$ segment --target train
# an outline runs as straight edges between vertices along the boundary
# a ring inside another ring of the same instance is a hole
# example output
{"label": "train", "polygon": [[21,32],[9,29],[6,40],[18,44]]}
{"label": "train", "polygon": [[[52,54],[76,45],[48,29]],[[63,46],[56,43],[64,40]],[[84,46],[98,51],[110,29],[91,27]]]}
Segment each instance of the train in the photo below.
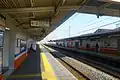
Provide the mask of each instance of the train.
{"label": "train", "polygon": [[117,29],[99,29],[97,30],[93,33],[86,34],[74,37],[72,37],[56,40],[50,40],[49,43],[50,44],[57,46],[59,46],[67,48],[73,48],[83,50],[90,51],[94,52],[107,54],[112,55],[118,55],[116,56],[120,55],[120,28],[115,28]]}

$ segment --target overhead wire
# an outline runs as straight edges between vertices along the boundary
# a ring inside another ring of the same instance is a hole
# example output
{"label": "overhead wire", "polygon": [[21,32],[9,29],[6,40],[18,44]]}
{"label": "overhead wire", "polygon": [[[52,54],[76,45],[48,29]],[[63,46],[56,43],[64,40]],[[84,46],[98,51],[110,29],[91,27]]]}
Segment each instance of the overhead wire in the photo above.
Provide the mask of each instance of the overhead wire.
{"label": "overhead wire", "polygon": [[92,30],[103,27],[108,26],[114,24],[118,22],[120,22],[120,20],[114,22],[112,22],[98,27],[93,28],[86,30],[81,31],[77,33],[71,35],[73,35],[78,34],[84,32]]}
{"label": "overhead wire", "polygon": [[[75,11],[75,12],[79,10],[85,6],[85,4],[87,4],[89,0],[83,0],[79,5],[80,7],[76,10]],[[73,17],[72,17],[71,21],[72,20],[77,16],[79,15],[77,14]]]}
{"label": "overhead wire", "polygon": [[[111,17],[107,18],[106,18],[99,21],[93,22],[95,23],[89,22],[92,23],[84,26],[84,27],[91,26],[97,24],[99,22],[104,22],[102,21],[107,20],[111,18]],[[92,21],[98,20],[96,19]],[[88,22],[87,21],[87,23],[88,23]]]}
{"label": "overhead wire", "polygon": [[[98,19],[96,19],[92,21],[89,21],[87,22],[88,25],[86,25],[84,27],[91,26],[97,24],[98,22],[102,22],[111,18],[111,17],[106,18],[99,21],[96,21],[97,22],[91,23],[92,22]],[[77,16],[76,14],[74,18]],[[74,35],[74,34],[71,34],[71,35]],[[90,22],[91,24],[89,24]],[[75,34],[77,34],[75,33]],[[72,20],[73,20],[73,19]],[[78,33],[79,33],[79,32]]]}
{"label": "overhead wire", "polygon": [[[97,24],[98,22],[102,22],[102,21],[110,19],[111,17],[107,18],[106,18],[99,21],[97,21],[93,23],[92,22],[96,20],[98,19],[96,19],[92,21],[91,20],[86,23],[89,25],[85,25],[84,27],[91,26]],[[74,19],[75,18],[79,15],[77,14],[70,20],[72,21],[69,21],[69,26],[70,28],[70,23],[72,23],[72,22]],[[89,24],[90,22],[92,24]]]}

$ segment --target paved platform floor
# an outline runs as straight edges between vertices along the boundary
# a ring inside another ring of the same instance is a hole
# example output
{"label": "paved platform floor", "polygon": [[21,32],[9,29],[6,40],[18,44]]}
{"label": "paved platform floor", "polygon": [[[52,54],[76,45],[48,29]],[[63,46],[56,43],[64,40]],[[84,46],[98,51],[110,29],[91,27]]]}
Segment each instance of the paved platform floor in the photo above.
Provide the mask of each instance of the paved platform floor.
{"label": "paved platform floor", "polygon": [[[10,76],[9,77],[7,80],[43,80],[41,79],[45,80],[43,79],[47,80],[45,79],[50,80],[77,80],[64,66],[59,63],[60,62],[56,60],[44,47],[40,47],[40,45],[37,45],[37,49],[36,52],[31,51],[28,55],[27,59],[23,62],[19,69],[18,69]],[[52,72],[53,70],[53,74],[56,74],[53,76],[57,78],[53,78]],[[51,71],[50,69],[51,66]]]}
{"label": "paved platform floor", "polygon": [[44,52],[44,53],[48,60],[49,64],[51,64],[52,67],[57,78],[57,80],[77,80],[75,76],[74,78],[74,75],[65,68],[60,62],[55,59],[55,57],[54,57],[49,53],[47,49],[44,48],[46,47],[41,47],[41,51]]}
{"label": "paved platform floor", "polygon": [[6,80],[43,80],[41,78],[41,74],[40,61],[41,63],[40,58],[40,49],[38,45],[37,44],[37,48],[36,52],[31,51],[29,54],[27,58],[22,64],[19,69],[15,71],[12,75],[13,76],[11,76]]}

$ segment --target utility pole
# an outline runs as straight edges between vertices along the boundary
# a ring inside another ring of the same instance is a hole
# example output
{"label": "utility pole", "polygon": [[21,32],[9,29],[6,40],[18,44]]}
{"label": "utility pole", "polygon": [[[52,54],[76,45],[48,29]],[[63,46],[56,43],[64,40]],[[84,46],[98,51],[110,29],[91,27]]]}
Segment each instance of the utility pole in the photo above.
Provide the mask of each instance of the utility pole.
{"label": "utility pole", "polygon": [[69,38],[70,36],[70,28],[71,28],[69,24]]}

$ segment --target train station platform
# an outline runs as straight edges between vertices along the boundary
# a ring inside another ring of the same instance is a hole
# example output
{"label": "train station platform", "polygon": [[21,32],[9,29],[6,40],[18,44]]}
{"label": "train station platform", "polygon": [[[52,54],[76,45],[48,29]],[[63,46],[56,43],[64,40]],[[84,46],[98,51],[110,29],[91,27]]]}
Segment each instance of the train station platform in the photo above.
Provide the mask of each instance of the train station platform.
{"label": "train station platform", "polygon": [[7,80],[47,80],[45,79],[50,80],[77,80],[64,66],[59,63],[60,62],[56,60],[42,45],[38,45],[40,46],[37,45],[37,48],[36,52],[31,51],[28,55],[28,56],[24,62],[22,64],[12,75],[7,78]]}
{"label": "train station platform", "polygon": [[36,52],[30,51],[30,53],[29,53],[27,58],[26,59],[16,71],[10,76],[9,76],[7,80],[42,80],[41,75],[40,62],[41,64],[40,57],[40,49],[38,45],[37,46]]}
{"label": "train station platform", "polygon": [[[40,46],[41,48],[41,52],[42,50],[41,56],[43,59],[42,60],[43,64],[41,65],[44,65],[44,69],[41,70],[45,70],[41,72],[46,72],[46,74],[45,75],[49,73],[49,74],[50,75],[46,76],[48,80],[78,80],[71,74],[73,73],[71,73],[58,61],[49,53],[47,49],[44,48],[46,47]],[[51,79],[51,75],[50,74],[54,75]],[[46,61],[45,59],[46,57]]]}

